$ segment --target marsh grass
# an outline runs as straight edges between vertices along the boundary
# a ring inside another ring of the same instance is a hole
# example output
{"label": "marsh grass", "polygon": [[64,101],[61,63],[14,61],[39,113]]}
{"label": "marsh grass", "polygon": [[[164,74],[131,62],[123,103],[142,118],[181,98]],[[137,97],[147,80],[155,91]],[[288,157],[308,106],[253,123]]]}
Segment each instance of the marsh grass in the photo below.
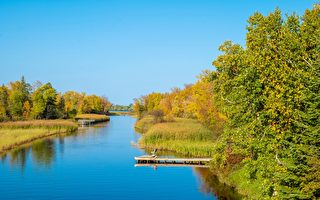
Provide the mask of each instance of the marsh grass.
{"label": "marsh grass", "polygon": [[150,140],[180,140],[201,141],[209,141],[215,139],[215,135],[211,131],[195,120],[191,119],[187,119],[179,118],[172,122],[162,123],[158,123],[150,127],[147,133],[146,137]]}
{"label": "marsh grass", "polygon": [[160,150],[164,150],[175,151],[175,152],[190,156],[213,156],[214,142],[217,136],[197,121],[192,119],[177,118],[172,122],[168,122],[158,123],[154,124],[152,117],[145,117],[136,123],[136,130],[144,133],[142,137],[139,142],[139,146],[146,148],[156,148]]}
{"label": "marsh grass", "polygon": [[102,114],[80,114],[76,115],[75,119],[78,120],[84,119],[95,120],[95,122],[100,122],[109,121],[110,119],[110,117]]}
{"label": "marsh grass", "polygon": [[75,122],[68,120],[33,120],[29,121],[18,121],[4,122],[0,123],[0,129],[24,129],[43,128],[48,130],[55,129],[64,129],[67,131],[73,131],[77,130],[77,125]]}
{"label": "marsh grass", "polygon": [[68,128],[59,128],[61,129],[55,128],[49,128],[51,129],[45,128],[33,128],[27,129],[21,128],[17,129],[0,129],[0,153],[14,148],[21,145],[34,141],[34,140],[42,138],[61,133],[65,133],[68,132]]}
{"label": "marsh grass", "polygon": [[147,116],[139,120],[135,123],[135,128],[137,132],[142,133],[142,134],[147,132],[154,124],[153,119],[151,116]]}
{"label": "marsh grass", "polygon": [[180,140],[161,140],[155,141],[145,140],[143,139],[138,142],[141,147],[153,149],[155,148],[160,150],[173,151],[178,153],[181,154],[192,157],[209,157],[213,155],[213,142],[209,141],[200,141]]}
{"label": "marsh grass", "polygon": [[74,132],[79,128],[75,122],[66,120],[34,120],[32,121],[26,121],[4,122],[0,123],[0,153],[14,148],[21,145],[26,144],[37,139],[43,138],[57,134],[63,133]]}

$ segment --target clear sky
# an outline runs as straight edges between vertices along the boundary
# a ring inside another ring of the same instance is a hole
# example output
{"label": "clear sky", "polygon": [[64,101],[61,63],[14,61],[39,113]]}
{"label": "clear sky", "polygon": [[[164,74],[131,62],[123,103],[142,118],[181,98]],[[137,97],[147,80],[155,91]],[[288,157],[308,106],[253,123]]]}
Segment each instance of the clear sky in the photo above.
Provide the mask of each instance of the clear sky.
{"label": "clear sky", "polygon": [[181,87],[185,84],[192,83],[196,80],[196,76],[206,69],[213,69],[211,62],[219,55],[218,46],[226,40],[231,40],[236,43],[245,44],[246,25],[248,17],[256,11],[266,14],[272,12],[277,6],[285,13],[297,12],[301,16],[306,8],[312,8],[312,4],[318,1],[300,0],[267,0],[263,1],[245,0],[225,0],[221,1],[209,0],[151,0],[147,1],[137,0],[48,0],[0,0],[0,83],[6,84],[11,81],[20,79],[23,74],[29,83],[39,80],[44,83],[50,81],[58,91],[64,92],[69,90],[107,96],[111,102],[119,104],[130,104],[134,98],[155,91],[165,92],[174,87]]}

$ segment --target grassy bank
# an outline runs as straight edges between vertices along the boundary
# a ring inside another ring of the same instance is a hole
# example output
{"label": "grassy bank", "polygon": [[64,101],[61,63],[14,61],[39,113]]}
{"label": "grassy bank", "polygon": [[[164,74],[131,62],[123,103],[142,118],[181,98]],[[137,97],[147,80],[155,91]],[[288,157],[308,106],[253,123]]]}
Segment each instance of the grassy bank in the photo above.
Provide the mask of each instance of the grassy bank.
{"label": "grassy bank", "polygon": [[75,122],[68,120],[32,120],[30,121],[16,121],[4,122],[0,123],[0,129],[29,129],[36,128],[55,129],[64,129],[68,131],[73,131],[77,129],[77,125]]}
{"label": "grassy bank", "polygon": [[147,116],[143,118],[137,121],[136,120],[135,126],[135,130],[140,133],[144,134],[145,133],[154,125],[155,125],[153,121],[153,118],[151,116]]}
{"label": "grassy bank", "polygon": [[[188,156],[197,157],[211,157],[214,155],[215,147],[217,140],[216,140],[218,136],[209,130],[196,120],[189,119],[177,118],[172,122],[154,123],[153,117],[148,116],[136,121],[135,127],[138,132],[142,133],[142,137],[139,141],[139,146],[142,147],[151,149],[155,148],[161,150],[171,151]],[[250,170],[247,165],[233,165],[233,167],[228,167],[223,170],[225,171],[213,171],[219,178],[220,182],[235,188],[244,198],[248,197],[252,197],[252,199],[263,199],[263,183],[258,179],[248,181],[248,176]]]}
{"label": "grassy bank", "polygon": [[[192,157],[211,157],[214,155],[215,143],[218,136],[204,126],[196,120],[191,119],[177,118],[172,122],[154,123],[154,119],[150,116],[146,116],[136,122],[135,127],[138,132],[142,133],[142,137],[139,141],[139,146],[148,149],[154,149],[177,152],[177,153]],[[247,178],[248,171],[247,167],[239,166],[238,167],[230,169],[226,172],[215,172],[220,181],[220,182],[235,188],[244,198],[249,196],[254,198],[252,199],[260,199],[262,192],[261,183],[257,181],[248,182],[246,176]]]}
{"label": "grassy bank", "polygon": [[109,121],[110,119],[110,117],[102,114],[79,114],[77,115],[76,115],[75,119],[78,120],[86,119],[89,120],[95,120],[95,122],[102,122]]}
{"label": "grassy bank", "polygon": [[152,117],[145,117],[137,122],[135,127],[137,131],[141,132],[143,135],[139,142],[139,146],[146,148],[156,148],[160,150],[164,150],[173,151],[189,156],[193,156],[197,157],[204,156],[211,156],[213,151],[213,147],[216,136],[212,132],[197,121],[192,119],[177,118],[172,122],[154,123]]}
{"label": "grassy bank", "polygon": [[36,120],[32,121],[26,121],[6,122],[0,123],[0,154],[6,151],[14,148],[21,145],[34,141],[34,140],[50,136],[61,133],[73,132],[78,128],[77,124],[71,121],[63,120]]}

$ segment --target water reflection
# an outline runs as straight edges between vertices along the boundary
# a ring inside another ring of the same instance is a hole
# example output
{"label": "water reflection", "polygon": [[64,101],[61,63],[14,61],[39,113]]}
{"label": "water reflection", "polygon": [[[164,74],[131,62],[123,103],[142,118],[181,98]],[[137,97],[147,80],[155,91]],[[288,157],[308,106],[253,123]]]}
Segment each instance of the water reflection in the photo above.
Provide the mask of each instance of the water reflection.
{"label": "water reflection", "polygon": [[64,153],[64,151],[65,147],[64,149],[65,144],[65,140],[64,137],[59,137],[58,141],[59,143],[59,152],[62,156]]}
{"label": "water reflection", "polygon": [[48,167],[52,164],[55,157],[56,147],[56,146],[53,140],[51,139],[46,139],[42,141],[38,141],[32,144],[31,149],[33,161],[39,166],[43,166]]}
{"label": "water reflection", "polygon": [[[219,182],[217,178],[207,169],[201,168],[193,168],[192,173],[190,168],[163,169],[159,167],[157,173],[150,173],[150,169],[133,168],[133,157],[140,154],[149,154],[153,149],[142,150],[130,146],[130,141],[137,141],[140,135],[134,133],[132,126],[134,119],[127,117],[115,117],[111,124],[99,124],[99,126],[82,128],[74,134],[63,135],[36,141],[28,145],[18,148],[0,156],[0,170],[8,173],[3,173],[0,180],[1,196],[5,199],[30,199],[65,199],[89,199],[93,197],[102,197],[99,199],[128,199],[139,196],[143,192],[147,195],[138,198],[142,200],[151,198],[160,199],[241,199],[233,189]],[[174,157],[185,157],[176,153],[165,151],[158,151],[157,156]],[[39,187],[45,196],[36,196]],[[153,188],[162,188],[167,189],[165,193]],[[109,162],[114,159],[118,162]],[[136,182],[139,178],[142,182]],[[78,188],[84,188],[80,192]],[[190,186],[189,190],[184,189]],[[34,166],[38,170],[33,170]],[[88,181],[92,187],[88,186]]]}
{"label": "water reflection", "polygon": [[2,154],[4,155],[0,155],[1,157],[1,162],[2,164],[6,161],[7,155],[8,154]]}
{"label": "water reflection", "polygon": [[11,160],[9,160],[12,167],[13,166],[19,166],[22,172],[23,172],[26,165],[27,156],[29,155],[30,149],[28,148],[17,148],[19,149],[12,150],[9,155],[9,157],[5,157]]}
{"label": "water reflection", "polygon": [[[51,163],[52,164],[55,157],[56,149],[56,145],[54,141],[55,140],[48,138],[50,139],[39,140],[32,143],[28,145],[26,145],[20,148],[17,148],[11,151],[6,154],[1,155],[1,159],[2,163],[9,162],[11,167],[16,167],[20,168],[23,173],[27,161],[29,156],[32,156],[32,161],[38,166],[50,167]],[[59,146],[64,146],[60,144]]]}
{"label": "water reflection", "polygon": [[212,194],[218,198],[218,199],[225,200],[235,200],[242,199],[242,198],[237,192],[236,193],[234,188],[220,182],[219,181],[217,176],[213,175],[213,174],[209,169],[201,168],[194,168],[194,172],[196,176],[200,178],[200,191],[203,193],[208,194]]}
{"label": "water reflection", "polygon": [[43,167],[48,168],[55,162],[57,152],[62,156],[64,155],[65,143],[65,138],[68,137],[72,138],[73,141],[76,141],[80,139],[84,139],[87,137],[96,135],[100,134],[99,129],[108,125],[108,123],[102,123],[97,125],[88,127],[81,127],[78,131],[74,133],[62,134],[58,136],[53,136],[45,139],[37,140],[33,142],[14,149],[4,154],[0,155],[0,158],[3,165],[7,161],[11,167],[18,167],[23,172],[26,166],[29,155],[32,159],[32,162],[36,164],[37,167]]}
{"label": "water reflection", "polygon": [[[195,178],[198,179],[199,185],[200,183],[200,189],[199,187],[200,192],[209,195],[211,194],[219,199],[224,200],[236,200],[244,198],[236,192],[234,188],[220,182],[217,176],[216,176],[211,172],[209,168],[194,167],[193,170]],[[175,152],[163,151],[159,150],[161,151],[157,151],[157,156],[162,157],[188,157]],[[144,149],[147,154],[151,154],[152,149]],[[156,170],[157,170],[158,167],[156,165],[152,167]]]}

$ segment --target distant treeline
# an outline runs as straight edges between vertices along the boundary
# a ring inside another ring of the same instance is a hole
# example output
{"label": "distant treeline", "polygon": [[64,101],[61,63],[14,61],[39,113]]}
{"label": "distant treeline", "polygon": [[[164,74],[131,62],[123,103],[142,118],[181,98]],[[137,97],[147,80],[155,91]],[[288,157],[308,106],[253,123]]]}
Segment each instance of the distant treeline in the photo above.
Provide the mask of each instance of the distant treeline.
{"label": "distant treeline", "polygon": [[169,93],[153,93],[135,100],[134,110],[140,117],[147,113],[165,117],[176,116],[190,118],[196,118],[220,134],[214,145],[215,149],[213,158],[212,167],[218,175],[228,177],[229,182],[234,183],[241,192],[248,195],[250,199],[320,199],[320,30],[320,4],[310,10],[306,10],[303,16],[289,15],[284,19],[278,9],[267,16],[257,13],[251,16],[248,21],[246,41],[246,48],[228,41],[220,47],[222,54],[214,61],[215,71],[202,74],[196,84],[186,86],[184,89],[174,89]]}
{"label": "distant treeline", "polygon": [[133,104],[129,104],[128,106],[123,105],[119,105],[115,104],[117,105],[112,105],[110,109],[110,111],[133,111]]}
{"label": "distant treeline", "polygon": [[94,95],[87,95],[84,93],[78,93],[73,91],[69,91],[64,93],[59,93],[52,87],[51,83],[42,84],[38,81],[32,85],[26,82],[23,76],[20,81],[10,82],[7,86],[3,84],[0,88],[0,121],[17,120],[42,119],[73,118],[76,114],[89,113],[106,113],[111,108],[111,104],[106,97],[101,97]]}

